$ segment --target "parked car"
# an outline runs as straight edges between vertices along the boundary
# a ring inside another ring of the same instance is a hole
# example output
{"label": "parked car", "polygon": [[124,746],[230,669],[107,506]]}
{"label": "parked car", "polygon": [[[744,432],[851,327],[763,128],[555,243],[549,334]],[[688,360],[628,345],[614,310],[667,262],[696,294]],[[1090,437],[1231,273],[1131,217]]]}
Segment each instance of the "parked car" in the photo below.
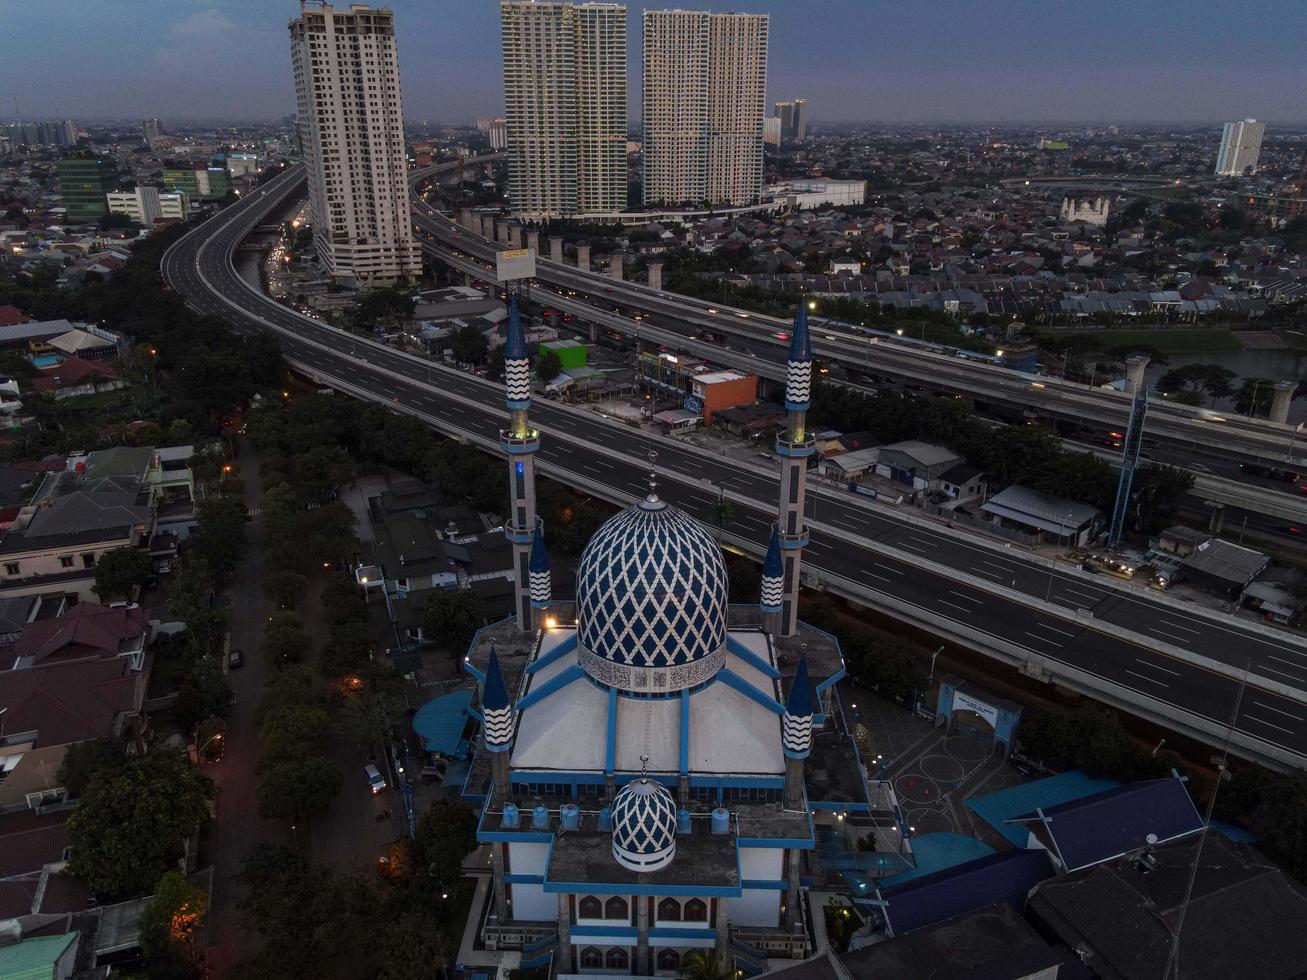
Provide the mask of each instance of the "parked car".
{"label": "parked car", "polygon": [[228,659],[229,669],[237,669],[243,667],[244,660],[242,651],[238,649],[234,649],[229,652]]}
{"label": "parked car", "polygon": [[383,792],[387,787],[386,781],[376,766],[372,764],[365,765],[365,774],[373,795]]}

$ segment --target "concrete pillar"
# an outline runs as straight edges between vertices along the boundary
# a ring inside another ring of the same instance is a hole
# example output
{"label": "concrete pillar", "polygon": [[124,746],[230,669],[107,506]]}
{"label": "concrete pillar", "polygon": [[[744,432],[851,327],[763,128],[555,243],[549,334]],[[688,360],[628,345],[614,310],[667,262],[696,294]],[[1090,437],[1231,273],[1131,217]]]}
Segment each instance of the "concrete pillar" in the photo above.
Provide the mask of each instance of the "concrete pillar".
{"label": "concrete pillar", "polygon": [[1126,392],[1132,394],[1144,384],[1145,371],[1150,361],[1148,355],[1137,354],[1129,356],[1126,360]]}
{"label": "concrete pillar", "polygon": [[1287,422],[1288,413],[1291,401],[1298,386],[1297,382],[1285,381],[1275,382],[1272,403],[1268,417],[1270,421],[1283,424]]}
{"label": "concrete pillar", "polygon": [[577,247],[577,267],[579,271],[585,272],[589,272],[591,268],[591,248],[590,244],[579,244]]}
{"label": "concrete pillar", "polygon": [[570,930],[570,900],[567,894],[559,894],[558,939],[557,961],[559,972],[564,973],[572,973],[572,965]]}
{"label": "concrete pillar", "polygon": [[508,908],[508,888],[504,883],[504,850],[508,845],[500,841],[493,841],[490,846],[490,872],[494,879],[495,891],[495,915],[501,926],[513,917]]}
{"label": "concrete pillar", "polygon": [[663,287],[662,280],[663,264],[660,262],[651,262],[648,266],[648,285],[650,289],[657,291],[661,291]]}
{"label": "concrete pillar", "polygon": [[729,955],[730,944],[729,923],[729,899],[723,897],[717,899],[717,912],[715,926],[716,949],[720,957],[725,957]]}
{"label": "concrete pillar", "polygon": [[520,225],[516,224],[508,224],[508,243],[511,248],[519,250],[522,246],[522,229]]}
{"label": "concrete pillar", "polygon": [[528,229],[526,233],[526,247],[538,256],[539,254],[539,239],[540,235],[538,229]]}
{"label": "concrete pillar", "polygon": [[470,219],[471,209],[466,207],[458,208],[457,217],[458,224],[465,229],[470,229]]}
{"label": "concrete pillar", "polygon": [[549,240],[550,248],[550,261],[560,264],[563,262],[563,247],[564,239],[559,236],[551,236]]}
{"label": "concrete pillar", "polygon": [[510,224],[505,220],[500,219],[494,222],[494,240],[502,243],[507,242],[509,235],[508,229]]}
{"label": "concrete pillar", "polygon": [[804,763],[803,759],[791,757],[787,755],[785,761],[785,774],[783,798],[784,808],[790,810],[804,810]]}
{"label": "concrete pillar", "polygon": [[787,873],[787,882],[785,924],[786,928],[792,931],[800,928],[800,866],[802,858],[802,852],[796,849],[787,849],[786,853]]}
{"label": "concrete pillar", "polygon": [[632,965],[632,974],[638,976],[652,974],[649,963],[650,954],[649,941],[649,904],[651,900],[649,896],[637,895],[633,898],[637,905],[636,915],[637,931],[637,947],[635,961]]}
{"label": "concrete pillar", "polygon": [[480,219],[480,236],[489,241],[494,241],[494,228],[495,220],[492,215],[481,214]]}
{"label": "concrete pillar", "polygon": [[610,278],[616,281],[620,281],[623,279],[624,265],[624,254],[618,253],[611,256],[609,260],[608,274]]}
{"label": "concrete pillar", "polygon": [[1223,530],[1225,514],[1225,505],[1213,502],[1211,515],[1209,519],[1209,533],[1218,534]]}

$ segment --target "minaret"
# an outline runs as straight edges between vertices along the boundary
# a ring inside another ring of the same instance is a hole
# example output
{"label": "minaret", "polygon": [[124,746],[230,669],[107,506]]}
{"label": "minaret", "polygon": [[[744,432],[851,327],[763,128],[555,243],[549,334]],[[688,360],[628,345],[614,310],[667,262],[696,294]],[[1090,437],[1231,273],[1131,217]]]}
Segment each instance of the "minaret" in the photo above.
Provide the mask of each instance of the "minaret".
{"label": "minaret", "polygon": [[781,459],[781,489],[779,509],[779,542],[783,557],[783,598],[780,619],[780,635],[789,636],[795,632],[797,621],[802,551],[808,540],[804,522],[807,458],[814,452],[815,444],[806,431],[806,416],[811,397],[813,356],[807,321],[807,307],[801,302],[795,317],[787,366],[785,405],[788,416],[787,431],[777,439],[776,450]]}
{"label": "minaret", "polygon": [[813,713],[806,654],[801,655],[786,703],[783,718],[782,742],[785,761],[784,805],[786,809],[800,810],[804,808],[804,760],[808,757],[811,746]]}
{"label": "minaret", "polygon": [[784,565],[782,559],[780,540],[776,528],[773,527],[769,546],[762,569],[760,596],[760,607],[764,615],[764,629],[773,636],[779,635],[784,598]]}
{"label": "minaret", "polygon": [[539,448],[539,432],[530,427],[527,418],[531,400],[530,366],[515,294],[510,294],[506,343],[504,351],[505,367],[506,403],[510,413],[509,427],[500,433],[500,447],[508,456],[511,506],[504,533],[513,546],[515,609],[519,631],[528,632],[533,628],[529,562],[537,526],[534,480],[534,455]]}
{"label": "minaret", "polygon": [[529,577],[530,605],[536,609],[545,609],[552,603],[551,577],[549,559],[541,530],[538,526],[534,533],[529,563]]}
{"label": "minaret", "polygon": [[[514,729],[514,711],[500,670],[496,652],[492,643],[490,650],[481,696],[484,748],[490,754],[492,769],[491,805],[502,808],[511,802],[510,767],[510,752]],[[510,914],[504,877],[505,869],[505,843],[493,842],[491,846],[492,867],[496,914],[500,922],[508,921]]]}

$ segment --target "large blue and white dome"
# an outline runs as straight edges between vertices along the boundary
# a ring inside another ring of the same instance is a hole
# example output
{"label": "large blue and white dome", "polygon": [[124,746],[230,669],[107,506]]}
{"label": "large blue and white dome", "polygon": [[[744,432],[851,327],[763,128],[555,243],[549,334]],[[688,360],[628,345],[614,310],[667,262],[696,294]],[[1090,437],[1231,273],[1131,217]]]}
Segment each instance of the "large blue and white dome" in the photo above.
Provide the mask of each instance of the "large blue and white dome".
{"label": "large blue and white dome", "polygon": [[577,589],[578,648],[580,664],[594,680],[626,692],[650,694],[670,693],[701,684],[715,675],[726,659],[728,579],[721,551],[704,526],[652,495],[605,522],[588,543],[579,562]]}
{"label": "large blue and white dome", "polygon": [[658,783],[643,777],[622,787],[612,805],[612,850],[614,858],[626,868],[639,872],[657,871],[671,862],[676,851],[676,808],[670,792]]}

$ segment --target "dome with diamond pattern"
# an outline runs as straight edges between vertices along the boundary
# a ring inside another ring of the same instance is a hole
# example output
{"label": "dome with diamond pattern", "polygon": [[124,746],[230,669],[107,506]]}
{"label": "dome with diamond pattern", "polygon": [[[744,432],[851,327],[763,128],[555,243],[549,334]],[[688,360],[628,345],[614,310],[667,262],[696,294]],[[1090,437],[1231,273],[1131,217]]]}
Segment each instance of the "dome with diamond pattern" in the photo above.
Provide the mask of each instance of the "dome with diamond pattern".
{"label": "dome with diamond pattern", "polygon": [[596,682],[627,692],[645,694],[673,693],[711,680],[725,661],[727,622],[727,574],[720,549],[703,525],[652,495],[608,520],[589,541],[580,560],[577,578],[578,653],[581,665]]}
{"label": "dome with diamond pattern", "polygon": [[653,871],[665,867],[674,858],[676,847],[676,808],[669,791],[658,783],[643,777],[624,786],[612,803],[612,849],[614,858],[624,867],[639,872]]}

